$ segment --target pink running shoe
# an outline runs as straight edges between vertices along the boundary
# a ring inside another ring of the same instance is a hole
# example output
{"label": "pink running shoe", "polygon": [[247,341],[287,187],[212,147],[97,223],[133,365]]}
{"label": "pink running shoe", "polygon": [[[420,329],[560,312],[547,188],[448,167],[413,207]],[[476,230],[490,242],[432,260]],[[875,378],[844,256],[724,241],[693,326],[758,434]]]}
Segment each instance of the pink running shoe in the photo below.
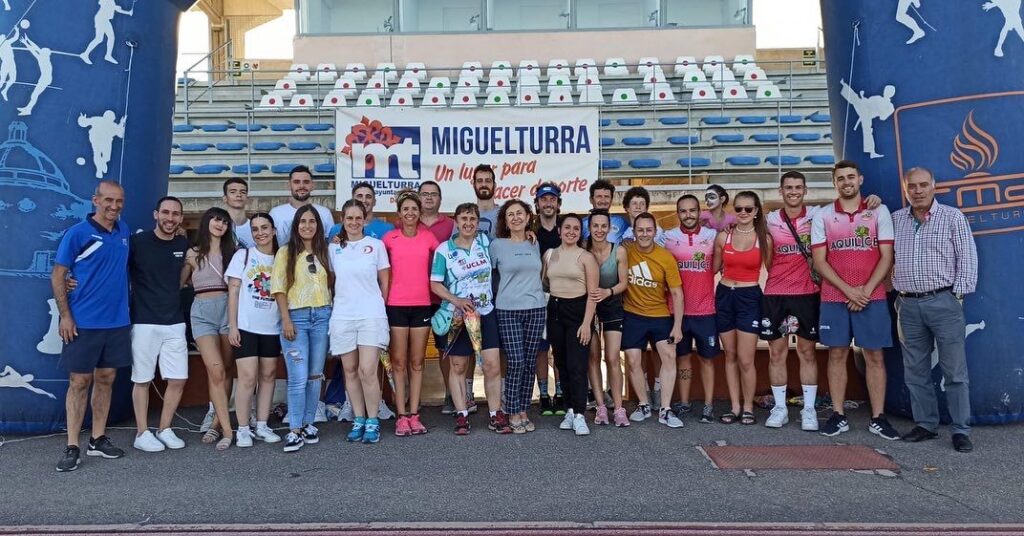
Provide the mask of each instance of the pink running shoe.
{"label": "pink running shoe", "polygon": [[413,414],[408,417],[409,426],[410,426],[412,435],[416,435],[425,434],[427,431],[426,427],[421,423],[420,418],[418,412],[417,414]]}
{"label": "pink running shoe", "polygon": [[398,417],[396,424],[395,433],[396,436],[409,436],[413,434],[411,426],[411,420],[409,416],[402,415]]}
{"label": "pink running shoe", "polygon": [[596,415],[594,421],[595,424],[600,425],[605,425],[609,424],[609,420],[607,408],[602,404],[597,406],[596,411]]}
{"label": "pink running shoe", "polygon": [[625,409],[621,407],[616,409],[615,408],[613,415],[614,423],[616,427],[626,427],[630,426]]}

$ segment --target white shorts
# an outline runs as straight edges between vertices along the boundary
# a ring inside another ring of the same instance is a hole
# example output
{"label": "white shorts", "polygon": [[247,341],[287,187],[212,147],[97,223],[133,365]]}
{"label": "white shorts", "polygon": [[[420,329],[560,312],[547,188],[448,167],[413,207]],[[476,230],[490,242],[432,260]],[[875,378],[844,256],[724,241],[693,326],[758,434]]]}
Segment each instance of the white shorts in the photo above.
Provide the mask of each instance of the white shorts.
{"label": "white shorts", "polygon": [[369,346],[387,349],[390,341],[390,328],[386,317],[376,319],[358,319],[354,320],[332,319],[329,326],[330,346],[330,354],[334,356],[342,355],[356,350],[358,346]]}
{"label": "white shorts", "polygon": [[162,378],[184,380],[188,378],[188,354],[185,323],[170,325],[136,324],[132,326],[131,338],[132,346],[132,382],[137,383],[146,383],[153,380],[158,362]]}

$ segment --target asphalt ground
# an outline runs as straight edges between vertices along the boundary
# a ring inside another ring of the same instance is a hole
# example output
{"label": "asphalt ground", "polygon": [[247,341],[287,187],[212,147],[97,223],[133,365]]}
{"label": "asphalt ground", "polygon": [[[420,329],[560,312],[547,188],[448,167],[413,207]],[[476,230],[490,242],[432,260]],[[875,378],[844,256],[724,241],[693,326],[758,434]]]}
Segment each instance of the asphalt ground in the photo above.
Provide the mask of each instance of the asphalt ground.
{"label": "asphalt ground", "polygon": [[[220,452],[200,443],[199,433],[179,432],[189,445],[183,450],[148,454],[130,448],[135,428],[113,429],[108,434],[128,455],[114,461],[83,456],[81,467],[73,473],[57,473],[54,467],[65,445],[63,436],[33,438],[9,437],[0,449],[0,532],[28,532],[31,526],[115,525],[135,528],[213,524],[282,529],[347,524],[351,527],[411,526],[458,527],[466,523],[498,523],[492,527],[522,527],[522,521],[566,529],[641,522],[665,525],[659,534],[701,523],[755,523],[737,532],[716,529],[709,533],[768,533],[753,527],[784,524],[818,530],[849,524],[954,524],[1024,523],[1023,424],[974,429],[975,452],[955,453],[946,428],[937,440],[914,444],[884,440],[867,432],[868,416],[864,409],[850,411],[851,431],[833,439],[799,430],[797,409],[791,409],[791,424],[778,431],[756,426],[701,424],[690,414],[683,429],[669,429],[652,420],[623,429],[591,426],[592,435],[580,438],[557,428],[560,419],[536,417],[536,433],[500,436],[487,430],[483,404],[480,413],[470,418],[474,429],[468,437],[453,436],[451,419],[428,407],[421,412],[429,434],[403,438],[393,436],[393,420],[384,425],[381,444],[349,444],[342,439],[349,425],[334,422],[321,426],[321,442],[291,454],[281,452],[281,443]],[[899,465],[899,471],[727,471],[714,468],[698,447],[725,443],[729,445],[803,445],[862,444],[883,451]],[[202,419],[202,409],[188,409],[183,415],[195,423]],[[908,420],[891,419],[902,432],[913,426]],[[1024,525],[999,528],[1000,533],[1024,532]],[[759,423],[767,414],[758,409]]]}

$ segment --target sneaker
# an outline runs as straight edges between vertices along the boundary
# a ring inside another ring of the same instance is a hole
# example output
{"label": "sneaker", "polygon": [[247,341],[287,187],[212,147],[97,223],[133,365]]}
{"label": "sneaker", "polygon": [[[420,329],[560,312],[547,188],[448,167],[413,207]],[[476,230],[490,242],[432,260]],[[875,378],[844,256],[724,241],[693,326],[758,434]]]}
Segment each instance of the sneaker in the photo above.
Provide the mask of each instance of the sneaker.
{"label": "sneaker", "polygon": [[634,422],[641,422],[651,417],[652,413],[650,405],[646,404],[642,404],[637,406],[636,410],[630,415],[629,419]]}
{"label": "sneaker", "polygon": [[425,434],[427,431],[426,427],[421,423],[420,417],[418,413],[409,416],[409,422],[411,430],[413,435],[418,435]]}
{"label": "sneaker", "polygon": [[849,427],[848,422],[844,415],[840,414],[834,412],[820,431],[821,435],[828,436],[830,437],[839,435],[841,433],[849,431]]}
{"label": "sneaker", "polygon": [[300,435],[293,432],[289,432],[286,437],[285,442],[286,443],[282,450],[285,452],[294,452],[299,450],[303,447],[304,443],[303,439]]}
{"label": "sneaker", "polygon": [[349,442],[358,442],[362,440],[365,429],[366,417],[355,417],[352,428],[345,438]]}
{"label": "sneaker", "polygon": [[869,427],[870,432],[883,438],[890,441],[900,439],[900,433],[889,423],[884,414],[880,414],[877,418],[872,418]]}
{"label": "sneaker", "polygon": [[185,442],[176,435],[172,429],[167,428],[162,430],[161,430],[155,435],[157,439],[163,443],[167,448],[173,450],[185,448]]}
{"label": "sneaker", "polygon": [[338,414],[337,420],[340,422],[353,422],[355,418],[352,406],[350,402],[346,400],[341,407]]}
{"label": "sneaker", "polygon": [[457,411],[454,406],[453,401],[450,395],[445,397],[441,412],[444,415],[449,415],[453,414]]}
{"label": "sneaker", "polygon": [[591,434],[589,428],[587,425],[585,417],[582,413],[574,416],[572,424],[572,428],[576,436],[583,436]]}
{"label": "sneaker", "polygon": [[253,446],[254,442],[254,435],[251,431],[251,428],[242,428],[240,427],[236,433],[236,445],[239,447],[249,447]]}
{"label": "sneaker", "polygon": [[476,414],[478,411],[478,406],[474,398],[467,398],[466,405],[468,414]]}
{"label": "sneaker", "polygon": [[401,437],[408,436],[412,436],[412,431],[409,420],[408,416],[403,415],[399,416],[396,422],[395,435]]}
{"label": "sneaker", "polygon": [[205,415],[200,427],[200,433],[204,433],[208,431],[212,426],[213,422],[215,418],[215,412],[211,403],[210,405],[207,414]]}
{"label": "sneaker", "polygon": [[368,418],[365,423],[362,440],[363,443],[378,443],[380,439],[380,422],[379,418]]}
{"label": "sneaker", "polygon": [[597,406],[596,400],[593,396],[592,391],[588,391],[588,394],[586,406],[586,410],[589,411],[594,410]]}
{"label": "sneaker", "polygon": [[554,410],[551,398],[546,395],[542,395],[539,399],[539,407],[541,416],[554,416]]}
{"label": "sneaker", "polygon": [[613,420],[616,427],[628,427],[630,423],[627,417],[626,412],[624,408],[620,407],[620,408],[613,410]]}
{"label": "sneaker", "polygon": [[662,408],[659,412],[659,423],[664,424],[670,428],[680,428],[684,426],[682,422],[671,408]]}
{"label": "sneaker", "polygon": [[159,452],[165,450],[165,445],[160,441],[156,437],[151,431],[147,430],[144,433],[136,437],[133,444],[133,448],[146,452]]}
{"label": "sneaker", "polygon": [[319,442],[318,429],[312,424],[308,424],[301,430],[301,434],[303,439],[304,444],[316,444]]}
{"label": "sneaker", "polygon": [[554,395],[552,403],[553,407],[553,414],[556,416],[561,416],[566,414],[565,403],[563,395],[559,394]]}
{"label": "sneaker", "polygon": [[818,431],[819,427],[817,412],[812,406],[801,410],[801,429],[804,431]]}
{"label": "sneaker", "polygon": [[314,418],[314,423],[328,422],[328,420],[325,403],[322,401],[318,402],[318,403]]}
{"label": "sneaker", "polygon": [[265,425],[259,425],[255,428],[255,432],[254,434],[256,438],[266,443],[271,444],[276,443],[281,441],[281,437],[277,434],[268,426],[264,424]]}
{"label": "sneaker", "polygon": [[511,428],[509,424],[507,415],[499,409],[494,416],[489,419],[488,429],[500,434],[507,434],[512,432]]}
{"label": "sneaker", "polygon": [[714,423],[715,418],[714,413],[713,405],[705,404],[702,409],[700,420],[701,423],[708,424]]}
{"label": "sneaker", "polygon": [[684,415],[690,413],[692,410],[692,405],[689,403],[677,402],[672,404],[671,405],[671,409],[678,415]]}
{"label": "sneaker", "polygon": [[786,407],[774,406],[773,407],[770,412],[770,414],[765,423],[765,426],[769,428],[780,428],[789,422],[788,410]]}
{"label": "sneaker", "polygon": [[608,410],[606,406],[601,405],[596,408],[596,415],[594,421],[594,425],[605,425],[609,424]]}
{"label": "sneaker", "polygon": [[461,436],[470,434],[470,425],[468,421],[468,417],[460,413],[456,416],[455,423],[455,435],[459,435]]}
{"label": "sneaker", "polygon": [[565,416],[559,426],[560,429],[564,430],[568,430],[573,429],[574,413],[572,409],[569,409],[565,414]]}
{"label": "sneaker", "polygon": [[[338,420],[340,413],[341,409],[341,405],[333,403],[329,403],[331,404],[326,404],[326,414],[329,420]],[[255,430],[255,424],[251,427]],[[255,410],[252,414],[255,415]],[[252,417],[251,420],[255,420]]]}
{"label": "sneaker", "polygon": [[396,416],[394,412],[389,408],[383,399],[379,402],[378,415],[378,419],[383,420],[387,420],[394,419]]}
{"label": "sneaker", "polygon": [[107,436],[103,435],[95,439],[90,438],[88,448],[86,454],[89,456],[96,456],[108,459],[117,459],[124,456],[124,452],[122,449],[115,447]]}
{"label": "sneaker", "polygon": [[65,449],[63,454],[56,467],[57,472],[68,472],[76,470],[80,463],[80,448],[77,446],[68,446]]}

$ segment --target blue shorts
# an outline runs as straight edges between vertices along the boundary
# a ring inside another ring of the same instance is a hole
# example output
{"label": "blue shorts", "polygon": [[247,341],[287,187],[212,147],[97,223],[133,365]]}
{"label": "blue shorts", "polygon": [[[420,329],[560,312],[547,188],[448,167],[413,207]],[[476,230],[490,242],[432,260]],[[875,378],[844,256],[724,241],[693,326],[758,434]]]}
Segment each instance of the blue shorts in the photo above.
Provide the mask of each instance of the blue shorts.
{"label": "blue shorts", "polygon": [[69,373],[92,374],[96,369],[117,368],[128,367],[132,365],[132,352],[131,333],[132,329],[130,325],[122,327],[105,329],[95,329],[77,328],[78,334],[71,342],[64,345],[61,352],[60,363]]}
{"label": "blue shorts", "polygon": [[716,307],[717,329],[719,333],[737,330],[748,333],[757,334],[761,332],[761,307],[762,291],[759,286],[741,287],[730,287],[720,284],[716,288]]}
{"label": "blue shorts", "polygon": [[[499,340],[500,342],[496,310],[492,310],[491,312],[480,317],[482,340],[482,350],[495,349],[499,348]],[[474,356],[475,354],[468,332],[464,329],[461,329],[455,340],[450,343],[448,354],[450,356]],[[446,335],[441,339],[448,340],[449,335]]]}
{"label": "blue shorts", "polygon": [[673,326],[673,317],[648,317],[625,312],[623,318],[622,341],[622,350],[636,349],[643,350],[647,348],[648,342],[653,349],[657,342],[668,340]]}
{"label": "blue shorts", "polygon": [[887,300],[874,300],[864,310],[857,312],[850,312],[846,303],[836,302],[822,302],[821,307],[819,331],[821,344],[831,347],[847,347],[854,341],[861,348],[872,350],[887,348],[892,346],[892,325]]}
{"label": "blue shorts", "polygon": [[716,315],[688,316],[684,314],[682,325],[682,339],[676,348],[676,357],[687,357],[693,350],[695,344],[698,356],[706,359],[716,358],[721,352],[718,336]]}

